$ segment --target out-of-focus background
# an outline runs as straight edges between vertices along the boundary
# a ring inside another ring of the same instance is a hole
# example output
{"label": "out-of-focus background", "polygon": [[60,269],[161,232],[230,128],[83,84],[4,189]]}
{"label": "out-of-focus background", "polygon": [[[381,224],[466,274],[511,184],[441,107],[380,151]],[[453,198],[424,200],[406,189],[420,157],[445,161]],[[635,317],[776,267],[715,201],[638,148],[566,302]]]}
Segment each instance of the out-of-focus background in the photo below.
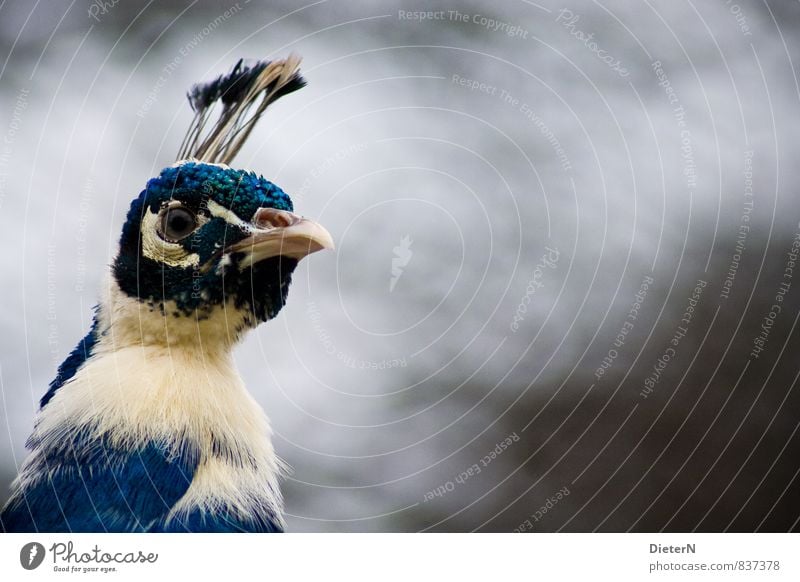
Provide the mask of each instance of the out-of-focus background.
{"label": "out-of-focus background", "polygon": [[300,263],[287,305],[277,319],[251,334],[235,355],[248,386],[273,420],[277,453],[294,468],[284,485],[289,531],[784,531],[797,528],[800,517],[800,357],[800,256],[800,114],[800,5],[796,2],[526,1],[291,2],[287,1],[11,2],[0,3],[0,330],[0,503],[7,497],[40,398],[59,364],[85,333],[130,201],[162,167],[171,164],[191,115],[184,93],[191,84],[226,72],[240,57],[273,58],[299,52],[309,86],[272,107],[235,165],[260,172],[290,193],[299,212],[317,218],[331,230],[339,248]]}

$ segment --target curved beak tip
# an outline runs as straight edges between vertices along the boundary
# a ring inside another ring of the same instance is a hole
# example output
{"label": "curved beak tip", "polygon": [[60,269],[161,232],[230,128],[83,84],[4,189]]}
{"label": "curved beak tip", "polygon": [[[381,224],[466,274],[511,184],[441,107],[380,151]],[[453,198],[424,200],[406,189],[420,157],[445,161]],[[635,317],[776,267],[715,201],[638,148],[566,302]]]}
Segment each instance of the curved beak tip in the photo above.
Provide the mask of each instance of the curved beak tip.
{"label": "curved beak tip", "polygon": [[251,266],[260,261],[277,256],[283,256],[299,260],[315,252],[322,250],[334,250],[335,246],[332,236],[324,227],[314,221],[289,212],[272,209],[259,209],[253,221],[254,231],[250,236],[230,246],[227,252],[245,252],[245,258],[239,265],[243,267]]}

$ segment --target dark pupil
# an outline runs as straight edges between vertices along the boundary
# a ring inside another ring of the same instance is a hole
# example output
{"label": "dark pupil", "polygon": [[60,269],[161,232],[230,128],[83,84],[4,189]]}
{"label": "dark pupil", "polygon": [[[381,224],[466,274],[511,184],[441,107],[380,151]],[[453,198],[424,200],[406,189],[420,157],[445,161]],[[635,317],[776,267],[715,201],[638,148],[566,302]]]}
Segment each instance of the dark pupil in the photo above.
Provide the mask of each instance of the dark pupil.
{"label": "dark pupil", "polygon": [[192,215],[187,211],[180,209],[169,210],[167,217],[165,233],[168,237],[176,239],[182,238],[191,232],[194,227],[194,220]]}
{"label": "dark pupil", "polygon": [[169,221],[169,227],[171,231],[176,232],[182,232],[188,228],[189,222],[185,216],[181,214],[177,213],[171,213]]}

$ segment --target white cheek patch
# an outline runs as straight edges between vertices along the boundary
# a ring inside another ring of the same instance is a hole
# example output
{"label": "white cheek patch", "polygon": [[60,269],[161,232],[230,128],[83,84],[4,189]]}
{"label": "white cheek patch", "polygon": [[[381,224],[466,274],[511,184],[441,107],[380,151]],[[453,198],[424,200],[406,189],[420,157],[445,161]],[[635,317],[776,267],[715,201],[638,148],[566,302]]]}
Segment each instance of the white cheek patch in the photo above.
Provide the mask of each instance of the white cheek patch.
{"label": "white cheek patch", "polygon": [[244,230],[248,232],[253,230],[253,225],[243,220],[232,211],[219,204],[213,200],[208,200],[207,205],[208,212],[213,216],[225,220],[226,223]]}
{"label": "white cheek patch", "polygon": [[159,218],[157,213],[148,211],[143,218],[141,227],[142,243],[142,251],[145,256],[153,260],[170,266],[187,268],[199,266],[200,260],[199,253],[188,253],[180,244],[168,242],[159,237],[156,230]]}

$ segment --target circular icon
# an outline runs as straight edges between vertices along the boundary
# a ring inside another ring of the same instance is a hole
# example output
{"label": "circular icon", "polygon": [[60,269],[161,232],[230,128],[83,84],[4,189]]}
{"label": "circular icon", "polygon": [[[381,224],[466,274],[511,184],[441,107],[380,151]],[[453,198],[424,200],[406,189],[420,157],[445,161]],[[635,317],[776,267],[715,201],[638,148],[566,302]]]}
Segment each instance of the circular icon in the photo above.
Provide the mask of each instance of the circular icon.
{"label": "circular icon", "polygon": [[23,546],[20,552],[20,562],[23,568],[27,570],[33,570],[40,566],[45,557],[45,549],[42,544],[35,542],[30,542]]}

